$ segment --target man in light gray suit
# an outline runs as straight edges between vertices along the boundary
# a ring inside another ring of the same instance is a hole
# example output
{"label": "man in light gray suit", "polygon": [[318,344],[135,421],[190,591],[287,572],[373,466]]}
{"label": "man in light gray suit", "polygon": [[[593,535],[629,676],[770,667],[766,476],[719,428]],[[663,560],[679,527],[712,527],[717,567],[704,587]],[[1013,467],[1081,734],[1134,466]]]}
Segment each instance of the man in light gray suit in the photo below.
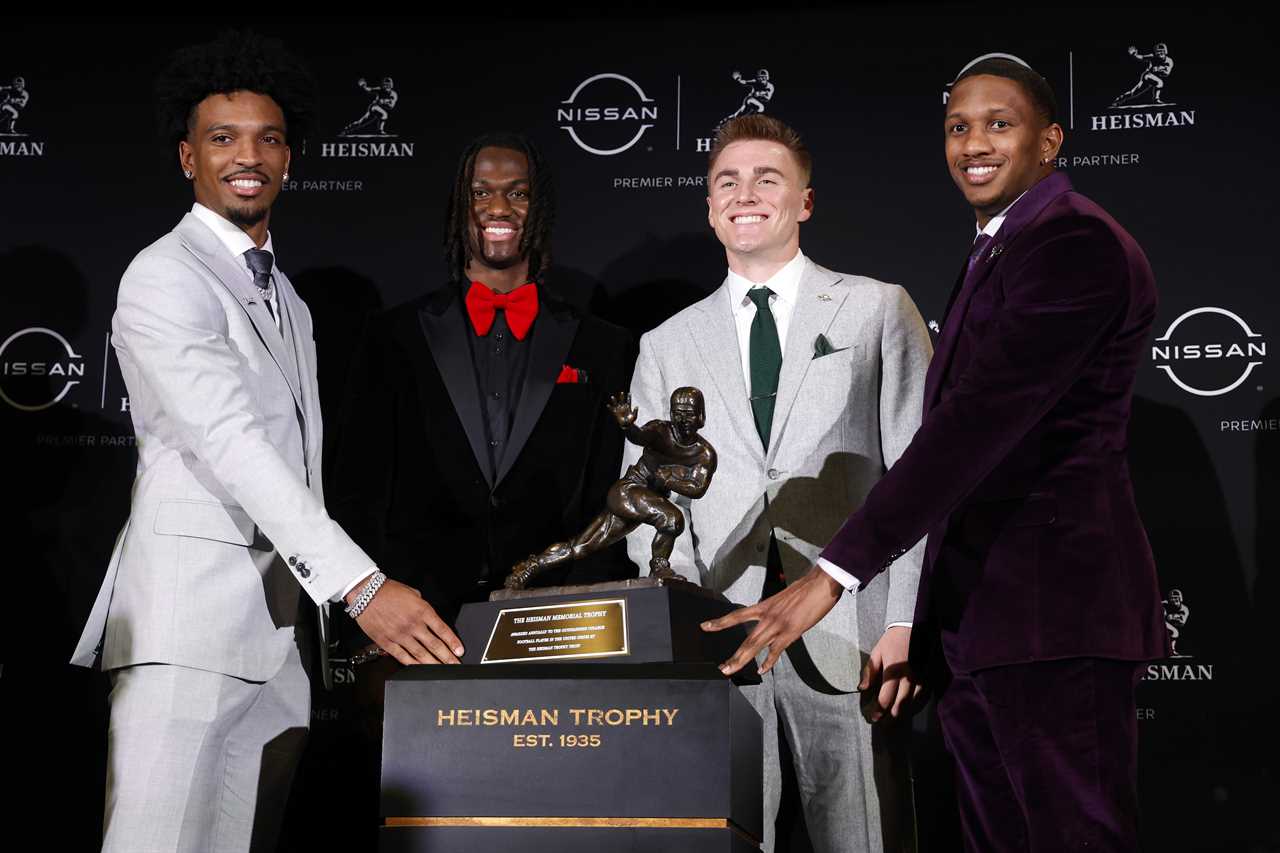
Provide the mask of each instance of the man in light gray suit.
{"label": "man in light gray suit", "polygon": [[[799,224],[812,216],[811,158],[795,131],[773,118],[757,114],[733,120],[719,130],[710,155],[709,222],[725,247],[729,273],[722,287],[643,337],[630,394],[642,417],[663,417],[668,394],[677,386],[698,386],[705,395],[706,425],[701,434],[715,447],[720,463],[707,495],[696,501],[674,496],[686,515],[688,532],[678,540],[670,566],[690,579],[722,592],[734,603],[750,605],[805,573],[829,539],[906,446],[920,422],[924,379],[932,348],[922,320],[904,289],[863,277],[830,272],[807,259],[799,250]],[[918,547],[892,567],[888,584],[844,599],[747,693],[764,721],[766,851],[772,850],[781,786],[779,738],[784,736],[793,758],[809,836],[816,851],[899,851],[915,849],[905,726],[889,721],[872,726],[881,716],[898,717],[920,690],[905,667],[923,547]],[[627,545],[635,563],[648,566],[648,537],[632,536]],[[880,676],[858,675],[869,661]],[[635,462],[636,450],[629,447],[624,466]]]}
{"label": "man in light gray suit", "polygon": [[462,646],[415,590],[384,577],[325,511],[320,476],[321,430],[311,318],[274,258],[268,215],[290,165],[288,138],[308,116],[309,75],[277,43],[246,33],[231,33],[215,42],[178,53],[158,87],[185,177],[193,183],[196,204],[174,230],[138,254],[121,279],[112,337],[130,399],[139,457],[131,509],[73,662],[109,670],[112,680],[104,851],[271,851],[309,719],[304,610],[346,598],[368,636],[404,663],[456,662]]}

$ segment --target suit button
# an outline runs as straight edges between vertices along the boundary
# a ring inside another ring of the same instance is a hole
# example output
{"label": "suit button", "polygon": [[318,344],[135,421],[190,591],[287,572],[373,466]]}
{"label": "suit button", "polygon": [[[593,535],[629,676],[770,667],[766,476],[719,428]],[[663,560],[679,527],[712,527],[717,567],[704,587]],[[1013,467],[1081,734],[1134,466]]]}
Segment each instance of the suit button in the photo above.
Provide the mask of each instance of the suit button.
{"label": "suit button", "polygon": [[767,471],[767,475],[769,479],[773,480],[777,480],[780,476],[780,472],[776,469],[771,468]]}
{"label": "suit button", "polygon": [[761,544],[757,544],[756,549],[757,553],[763,553],[765,550],[765,546],[762,542]]}
{"label": "suit button", "polygon": [[501,498],[495,494],[496,495],[491,495],[490,501],[491,507],[496,508],[500,508],[503,502]]}

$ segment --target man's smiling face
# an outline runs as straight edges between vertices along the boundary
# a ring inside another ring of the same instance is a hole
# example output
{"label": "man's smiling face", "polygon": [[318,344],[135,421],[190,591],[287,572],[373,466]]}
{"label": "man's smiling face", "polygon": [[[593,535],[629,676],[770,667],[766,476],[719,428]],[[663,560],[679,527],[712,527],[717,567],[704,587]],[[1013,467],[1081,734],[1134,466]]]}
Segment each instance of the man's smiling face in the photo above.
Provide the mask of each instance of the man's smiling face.
{"label": "man's smiling face", "polygon": [[476,154],[471,188],[472,218],[470,234],[473,273],[483,281],[484,270],[504,270],[528,261],[521,247],[530,204],[529,160],[522,152],[500,147],[484,147]]}
{"label": "man's smiling face", "polygon": [[196,201],[244,229],[267,220],[271,206],[280,192],[282,176],[288,170],[290,151],[286,141],[285,117],[278,104],[269,96],[247,91],[210,95],[197,105],[187,139],[180,143],[179,156],[184,169],[192,172]]}
{"label": "man's smiling face", "polygon": [[812,211],[812,193],[792,152],[780,143],[762,140],[743,140],[727,145],[711,166],[708,202],[708,218],[720,241],[729,253],[783,263],[793,257],[799,249],[799,223],[808,219]]}
{"label": "man's smiling face", "polygon": [[1047,123],[1019,83],[1008,78],[979,73],[956,84],[950,98],[944,123],[945,154],[952,179],[978,214],[979,223],[983,225],[1010,205],[1024,192],[1049,173],[1062,141],[1062,130],[1056,123]]}

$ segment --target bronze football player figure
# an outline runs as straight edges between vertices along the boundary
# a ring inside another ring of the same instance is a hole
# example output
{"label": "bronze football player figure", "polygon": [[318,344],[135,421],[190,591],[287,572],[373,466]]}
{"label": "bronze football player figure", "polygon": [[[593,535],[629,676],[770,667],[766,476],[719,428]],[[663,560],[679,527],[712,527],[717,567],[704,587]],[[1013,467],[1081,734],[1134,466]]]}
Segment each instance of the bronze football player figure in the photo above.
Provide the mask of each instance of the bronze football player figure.
{"label": "bronze football player figure", "polygon": [[645,449],[639,460],[608,490],[605,509],[573,541],[557,543],[517,564],[504,583],[508,589],[523,589],[535,576],[558,564],[580,558],[618,542],[643,523],[655,528],[649,575],[660,578],[675,577],[669,561],[676,539],[683,531],[685,523],[681,510],[669,499],[672,492],[695,500],[706,494],[716,467],[716,451],[698,432],[706,423],[703,394],[694,387],[676,388],[670,399],[670,421],[653,420],[637,428],[637,410],[632,406],[629,393],[613,394],[607,406],[629,441]]}

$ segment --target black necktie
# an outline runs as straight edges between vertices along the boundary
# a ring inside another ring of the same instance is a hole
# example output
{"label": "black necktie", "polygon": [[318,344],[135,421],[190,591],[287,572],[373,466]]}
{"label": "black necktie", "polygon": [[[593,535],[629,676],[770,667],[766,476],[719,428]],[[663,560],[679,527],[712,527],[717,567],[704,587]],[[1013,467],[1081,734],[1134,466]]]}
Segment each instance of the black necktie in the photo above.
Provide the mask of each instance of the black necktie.
{"label": "black necktie", "polygon": [[260,290],[263,300],[272,319],[275,320],[275,313],[272,309],[270,300],[271,288],[271,273],[273,266],[273,257],[270,252],[255,248],[248,250],[244,253],[248,267],[253,273],[255,286]]}

